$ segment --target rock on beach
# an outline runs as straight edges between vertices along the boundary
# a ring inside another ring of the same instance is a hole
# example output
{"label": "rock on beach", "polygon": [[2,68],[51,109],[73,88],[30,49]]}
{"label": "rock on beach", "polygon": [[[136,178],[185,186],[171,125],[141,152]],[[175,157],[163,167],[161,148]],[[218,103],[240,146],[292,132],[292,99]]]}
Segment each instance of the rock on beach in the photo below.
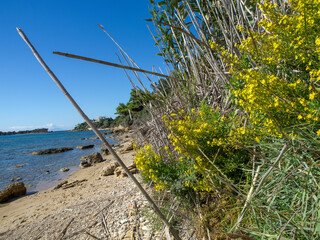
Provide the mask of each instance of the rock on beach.
{"label": "rock on beach", "polygon": [[119,163],[115,161],[111,161],[113,162],[108,163],[104,169],[103,169],[101,174],[102,176],[106,176],[113,175],[116,168],[119,167]]}
{"label": "rock on beach", "polygon": [[83,160],[83,162],[82,160],[79,166],[81,168],[86,168],[91,166],[91,164],[89,164],[87,160]]}
{"label": "rock on beach", "polygon": [[1,191],[0,192],[0,203],[4,202],[11,199],[15,197],[21,196],[26,194],[26,188],[24,183],[23,182],[19,182],[17,183],[13,183],[9,185]]}
{"label": "rock on beach", "polygon": [[100,151],[103,156],[106,156],[110,154],[109,150],[108,149],[105,145],[103,145]]}
{"label": "rock on beach", "polygon": [[80,159],[81,161],[80,165],[79,166],[80,168],[84,168],[92,166],[94,164],[99,163],[104,161],[103,158],[99,152],[96,152],[92,153],[92,154],[88,156],[84,156]]}
{"label": "rock on beach", "polygon": [[86,160],[88,163],[92,165],[92,164],[99,163],[103,161],[103,159],[100,153],[99,152],[96,152],[92,153],[92,154],[88,156],[84,156],[80,159],[82,160]]}

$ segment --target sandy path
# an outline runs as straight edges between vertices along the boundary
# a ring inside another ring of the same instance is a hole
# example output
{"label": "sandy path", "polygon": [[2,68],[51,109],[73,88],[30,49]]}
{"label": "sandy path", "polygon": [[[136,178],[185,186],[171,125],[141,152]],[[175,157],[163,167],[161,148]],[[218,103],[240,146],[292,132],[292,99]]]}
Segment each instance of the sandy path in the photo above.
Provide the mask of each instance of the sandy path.
{"label": "sandy path", "polygon": [[[0,239],[105,239],[105,230],[109,231],[109,239],[133,239],[135,234],[141,236],[150,234],[146,226],[142,226],[147,224],[140,215],[138,210],[146,203],[140,193],[128,177],[120,178],[113,175],[105,177],[100,176],[103,168],[113,157],[109,156],[106,162],[100,163],[88,168],[78,170],[69,176],[66,180],[70,183],[74,182],[76,183],[73,187],[66,189],[51,189],[39,192],[19,199],[12,202],[0,205]],[[126,165],[133,164],[133,159],[132,152],[120,155]],[[103,213],[107,222],[103,223],[102,213]],[[143,228],[144,234],[139,227]]]}

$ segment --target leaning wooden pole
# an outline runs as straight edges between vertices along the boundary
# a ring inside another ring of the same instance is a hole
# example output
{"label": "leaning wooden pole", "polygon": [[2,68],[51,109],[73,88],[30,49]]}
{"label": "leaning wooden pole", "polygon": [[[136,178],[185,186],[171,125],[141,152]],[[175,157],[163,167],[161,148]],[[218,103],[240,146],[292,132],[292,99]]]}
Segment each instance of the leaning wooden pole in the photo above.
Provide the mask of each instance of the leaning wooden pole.
{"label": "leaning wooden pole", "polygon": [[166,219],[157,206],[145,190],[133,175],[110,145],[102,134],[89,119],[72,97],[67,91],[59,80],[43,60],[39,54],[30,42],[27,37],[21,29],[17,28],[19,34],[29,47],[39,62],[53,80],[68,99],[78,112],[92,129],[99,138],[108,149],[116,160],[125,171],[148,201],[152,208],[159,217],[169,229],[172,234],[176,240],[181,240],[177,232],[170,224]]}
{"label": "leaning wooden pole", "polygon": [[118,64],[96,59],[86,57],[73,54],[59,52],[57,51],[53,51],[53,54],[55,54],[71,58],[87,61],[101,64],[119,68],[140,72],[166,78],[174,78],[169,76],[155,72],[150,71],[128,66],[126,66]]}

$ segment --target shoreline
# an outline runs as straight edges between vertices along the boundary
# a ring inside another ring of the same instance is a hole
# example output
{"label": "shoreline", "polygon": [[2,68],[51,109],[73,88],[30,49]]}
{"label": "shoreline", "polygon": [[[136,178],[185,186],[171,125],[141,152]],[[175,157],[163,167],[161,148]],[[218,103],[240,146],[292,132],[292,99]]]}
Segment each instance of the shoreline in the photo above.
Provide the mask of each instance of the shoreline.
{"label": "shoreline", "polygon": [[[89,131],[81,133],[71,133],[64,131],[60,132],[39,134],[29,134],[5,136],[1,137],[0,142],[1,156],[0,167],[3,172],[0,181],[0,190],[2,190],[11,184],[17,182],[24,182],[27,188],[27,192],[33,192],[46,189],[42,185],[46,184],[50,186],[50,182],[56,182],[60,179],[64,179],[71,174],[70,172],[60,173],[61,168],[78,169],[81,157],[90,155],[94,152],[100,152],[102,144],[99,140],[91,139],[95,134]],[[38,155],[32,155],[31,152],[60,147],[70,147],[74,150],[61,153]],[[108,134],[106,137],[109,143],[117,145],[118,143],[117,139],[112,136],[112,134]],[[94,147],[89,149],[79,149],[76,147],[82,145],[94,145]]]}
{"label": "shoreline", "polygon": [[[76,170],[70,174],[61,182],[68,181],[72,187],[64,189],[52,187],[48,189],[39,191],[0,205],[0,217],[1,221],[0,230],[0,239],[36,239],[36,235],[46,234],[45,239],[56,239],[61,230],[56,229],[64,227],[60,224],[68,218],[74,219],[74,211],[77,211],[77,220],[72,220],[74,223],[70,225],[70,231],[74,231],[79,230],[79,225],[86,225],[93,221],[89,219],[85,221],[82,219],[92,217],[93,211],[100,211],[99,209],[105,205],[109,205],[111,200],[114,202],[122,199],[126,213],[124,212],[126,218],[130,217],[128,212],[132,202],[128,199],[138,199],[135,201],[140,201],[139,206],[145,205],[143,198],[132,182],[128,177],[118,177],[114,175],[106,176],[101,175],[102,170],[114,159],[110,154],[104,157],[106,161],[94,165],[90,167]],[[127,221],[119,218],[122,215],[117,208],[122,205],[118,204],[114,206],[116,215],[110,216],[115,228],[110,230],[117,234],[127,232],[128,228],[133,218]],[[117,135],[120,145],[115,149],[128,167],[134,162],[133,151],[129,151],[123,152],[124,146],[123,140],[129,141],[133,140],[127,136],[121,139]],[[99,214],[94,217],[100,219],[99,221],[95,221],[95,227],[90,226],[90,232],[96,236],[103,236],[103,229],[99,224],[101,216]]]}
{"label": "shoreline", "polygon": [[[0,204],[0,217],[1,221],[0,230],[0,240],[3,235],[8,237],[4,239],[10,239],[13,235],[17,234],[16,230],[19,228],[23,228],[30,224],[40,221],[57,212],[65,210],[66,206],[79,204],[83,200],[88,200],[97,192],[105,186],[108,181],[120,181],[113,175],[105,177],[101,177],[101,171],[109,161],[106,161],[90,167],[78,170],[69,175],[66,179],[60,181],[60,182],[67,181],[70,183],[76,183],[81,182],[73,187],[66,189],[54,189],[56,185],[46,190],[42,190],[35,193],[26,195],[5,203]],[[130,165],[132,160],[132,153],[128,153],[121,156],[122,158],[126,159],[127,164]]]}
{"label": "shoreline", "polygon": [[57,174],[56,179],[52,180],[45,181],[41,181],[37,184],[34,186],[27,187],[27,195],[29,194],[33,194],[42,191],[49,190],[49,189],[54,187],[55,186],[60,182],[67,179],[68,177],[79,170],[82,170],[77,166],[67,166],[65,167],[70,169],[66,172],[62,172],[58,171],[58,176]]}

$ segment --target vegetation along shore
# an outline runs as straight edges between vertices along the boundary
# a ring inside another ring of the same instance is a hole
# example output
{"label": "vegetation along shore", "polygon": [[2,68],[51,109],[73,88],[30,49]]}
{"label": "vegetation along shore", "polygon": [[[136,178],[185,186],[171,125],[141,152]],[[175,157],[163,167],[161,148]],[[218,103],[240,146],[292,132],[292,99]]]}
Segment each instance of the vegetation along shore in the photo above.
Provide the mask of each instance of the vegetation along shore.
{"label": "vegetation along shore", "polygon": [[[123,171],[111,159],[77,172],[57,189],[52,189],[27,198],[20,199],[0,208],[3,236],[32,232],[34,238],[61,239],[78,239],[79,235],[99,239],[167,239],[171,239],[170,233],[177,233],[176,239],[311,239],[320,239],[320,165],[320,0],[263,1],[191,0],[181,1],[151,0],[151,20],[156,28],[153,35],[160,52],[170,70],[168,75],[151,73],[160,77],[156,83],[150,79],[151,87],[145,86],[137,73],[137,84],[129,77],[133,87],[128,104],[120,103],[116,110],[118,118],[102,123],[115,128],[114,133],[124,132],[122,139],[130,139],[130,146],[121,155],[132,173],[140,179],[169,223],[164,224],[154,213]],[[4,209],[18,210],[23,201],[32,201],[41,196],[49,201],[33,207],[30,211],[8,214]],[[103,61],[78,56],[75,58],[120,67]],[[126,66],[127,69],[150,74],[150,71]],[[134,61],[120,48],[126,61]],[[109,167],[102,174],[100,166]],[[36,221],[42,223],[37,228]],[[83,123],[79,128],[87,127]],[[116,148],[120,155],[122,150]]]}

